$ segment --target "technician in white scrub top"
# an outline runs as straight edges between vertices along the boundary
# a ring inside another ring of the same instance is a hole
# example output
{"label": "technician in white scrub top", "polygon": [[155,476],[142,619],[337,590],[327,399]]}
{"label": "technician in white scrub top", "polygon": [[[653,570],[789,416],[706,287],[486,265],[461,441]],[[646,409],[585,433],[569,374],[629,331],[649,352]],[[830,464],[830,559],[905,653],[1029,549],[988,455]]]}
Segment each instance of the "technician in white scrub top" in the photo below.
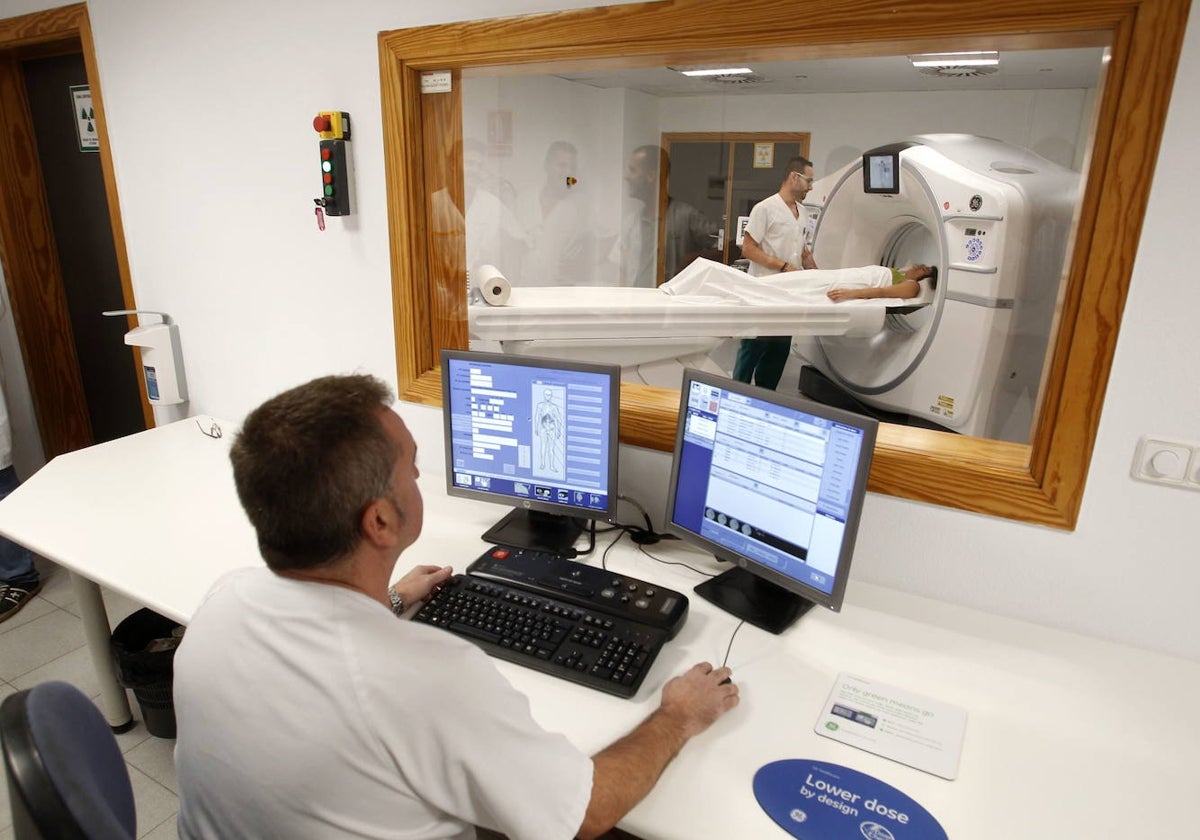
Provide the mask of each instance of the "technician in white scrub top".
{"label": "technician in white scrub top", "polygon": [[[814,178],[813,164],[802,155],[789,159],[779,192],[756,204],[752,210],[744,234],[742,254],[750,262],[749,275],[759,277],[817,267],[809,246],[807,216],[802,210],[801,203],[811,188]],[[782,375],[790,350],[791,336],[766,336],[743,339],[740,344],[733,372],[733,379],[775,390]]]}

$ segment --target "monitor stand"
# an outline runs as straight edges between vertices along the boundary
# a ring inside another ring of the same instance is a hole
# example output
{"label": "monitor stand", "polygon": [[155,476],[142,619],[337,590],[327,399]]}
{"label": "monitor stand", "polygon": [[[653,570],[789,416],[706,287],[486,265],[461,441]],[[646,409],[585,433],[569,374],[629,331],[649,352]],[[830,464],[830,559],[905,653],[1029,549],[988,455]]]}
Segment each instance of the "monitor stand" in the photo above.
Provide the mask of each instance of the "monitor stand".
{"label": "monitor stand", "polygon": [[576,518],[516,508],[494,525],[482,535],[482,539],[495,544],[549,552],[566,557],[575,557],[574,545],[583,527]]}
{"label": "monitor stand", "polygon": [[729,613],[771,633],[780,634],[811,608],[814,604],[810,601],[739,567],[734,567],[717,576],[693,587],[696,593]]}

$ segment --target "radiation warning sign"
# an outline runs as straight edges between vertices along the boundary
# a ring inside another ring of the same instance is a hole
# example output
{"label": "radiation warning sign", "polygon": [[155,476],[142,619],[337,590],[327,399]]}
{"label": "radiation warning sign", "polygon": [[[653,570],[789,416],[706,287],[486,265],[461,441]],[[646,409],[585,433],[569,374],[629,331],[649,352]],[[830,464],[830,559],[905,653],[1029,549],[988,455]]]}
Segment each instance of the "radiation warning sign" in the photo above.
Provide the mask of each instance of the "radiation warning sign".
{"label": "radiation warning sign", "polygon": [[79,148],[81,152],[99,152],[99,141],[90,87],[86,85],[69,86],[79,142]]}

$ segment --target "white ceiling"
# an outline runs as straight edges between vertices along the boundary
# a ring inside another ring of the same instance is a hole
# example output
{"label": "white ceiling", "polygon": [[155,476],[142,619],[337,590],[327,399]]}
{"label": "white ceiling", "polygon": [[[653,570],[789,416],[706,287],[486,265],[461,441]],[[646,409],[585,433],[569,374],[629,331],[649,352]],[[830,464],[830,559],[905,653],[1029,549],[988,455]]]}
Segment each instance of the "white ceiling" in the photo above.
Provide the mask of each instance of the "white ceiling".
{"label": "white ceiling", "polygon": [[962,77],[928,75],[913,67],[907,56],[808,60],[791,62],[752,62],[747,64],[754,72],[752,78],[688,77],[668,68],[624,69],[555,74],[561,78],[595,87],[629,89],[660,97],[700,96],[718,94],[778,94],[967,90],[1091,89],[1097,86],[1104,50],[1099,48],[1001,52],[998,72],[988,75]]}

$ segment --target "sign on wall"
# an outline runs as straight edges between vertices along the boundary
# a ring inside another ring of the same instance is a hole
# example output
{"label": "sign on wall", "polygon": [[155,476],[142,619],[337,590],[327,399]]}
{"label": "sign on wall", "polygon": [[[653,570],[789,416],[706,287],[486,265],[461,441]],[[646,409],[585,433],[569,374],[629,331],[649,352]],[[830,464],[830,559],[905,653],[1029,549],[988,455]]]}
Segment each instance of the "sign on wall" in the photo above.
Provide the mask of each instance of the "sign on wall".
{"label": "sign on wall", "polygon": [[79,148],[81,152],[99,152],[99,140],[90,90],[89,86],[85,85],[69,86],[79,142]]}

